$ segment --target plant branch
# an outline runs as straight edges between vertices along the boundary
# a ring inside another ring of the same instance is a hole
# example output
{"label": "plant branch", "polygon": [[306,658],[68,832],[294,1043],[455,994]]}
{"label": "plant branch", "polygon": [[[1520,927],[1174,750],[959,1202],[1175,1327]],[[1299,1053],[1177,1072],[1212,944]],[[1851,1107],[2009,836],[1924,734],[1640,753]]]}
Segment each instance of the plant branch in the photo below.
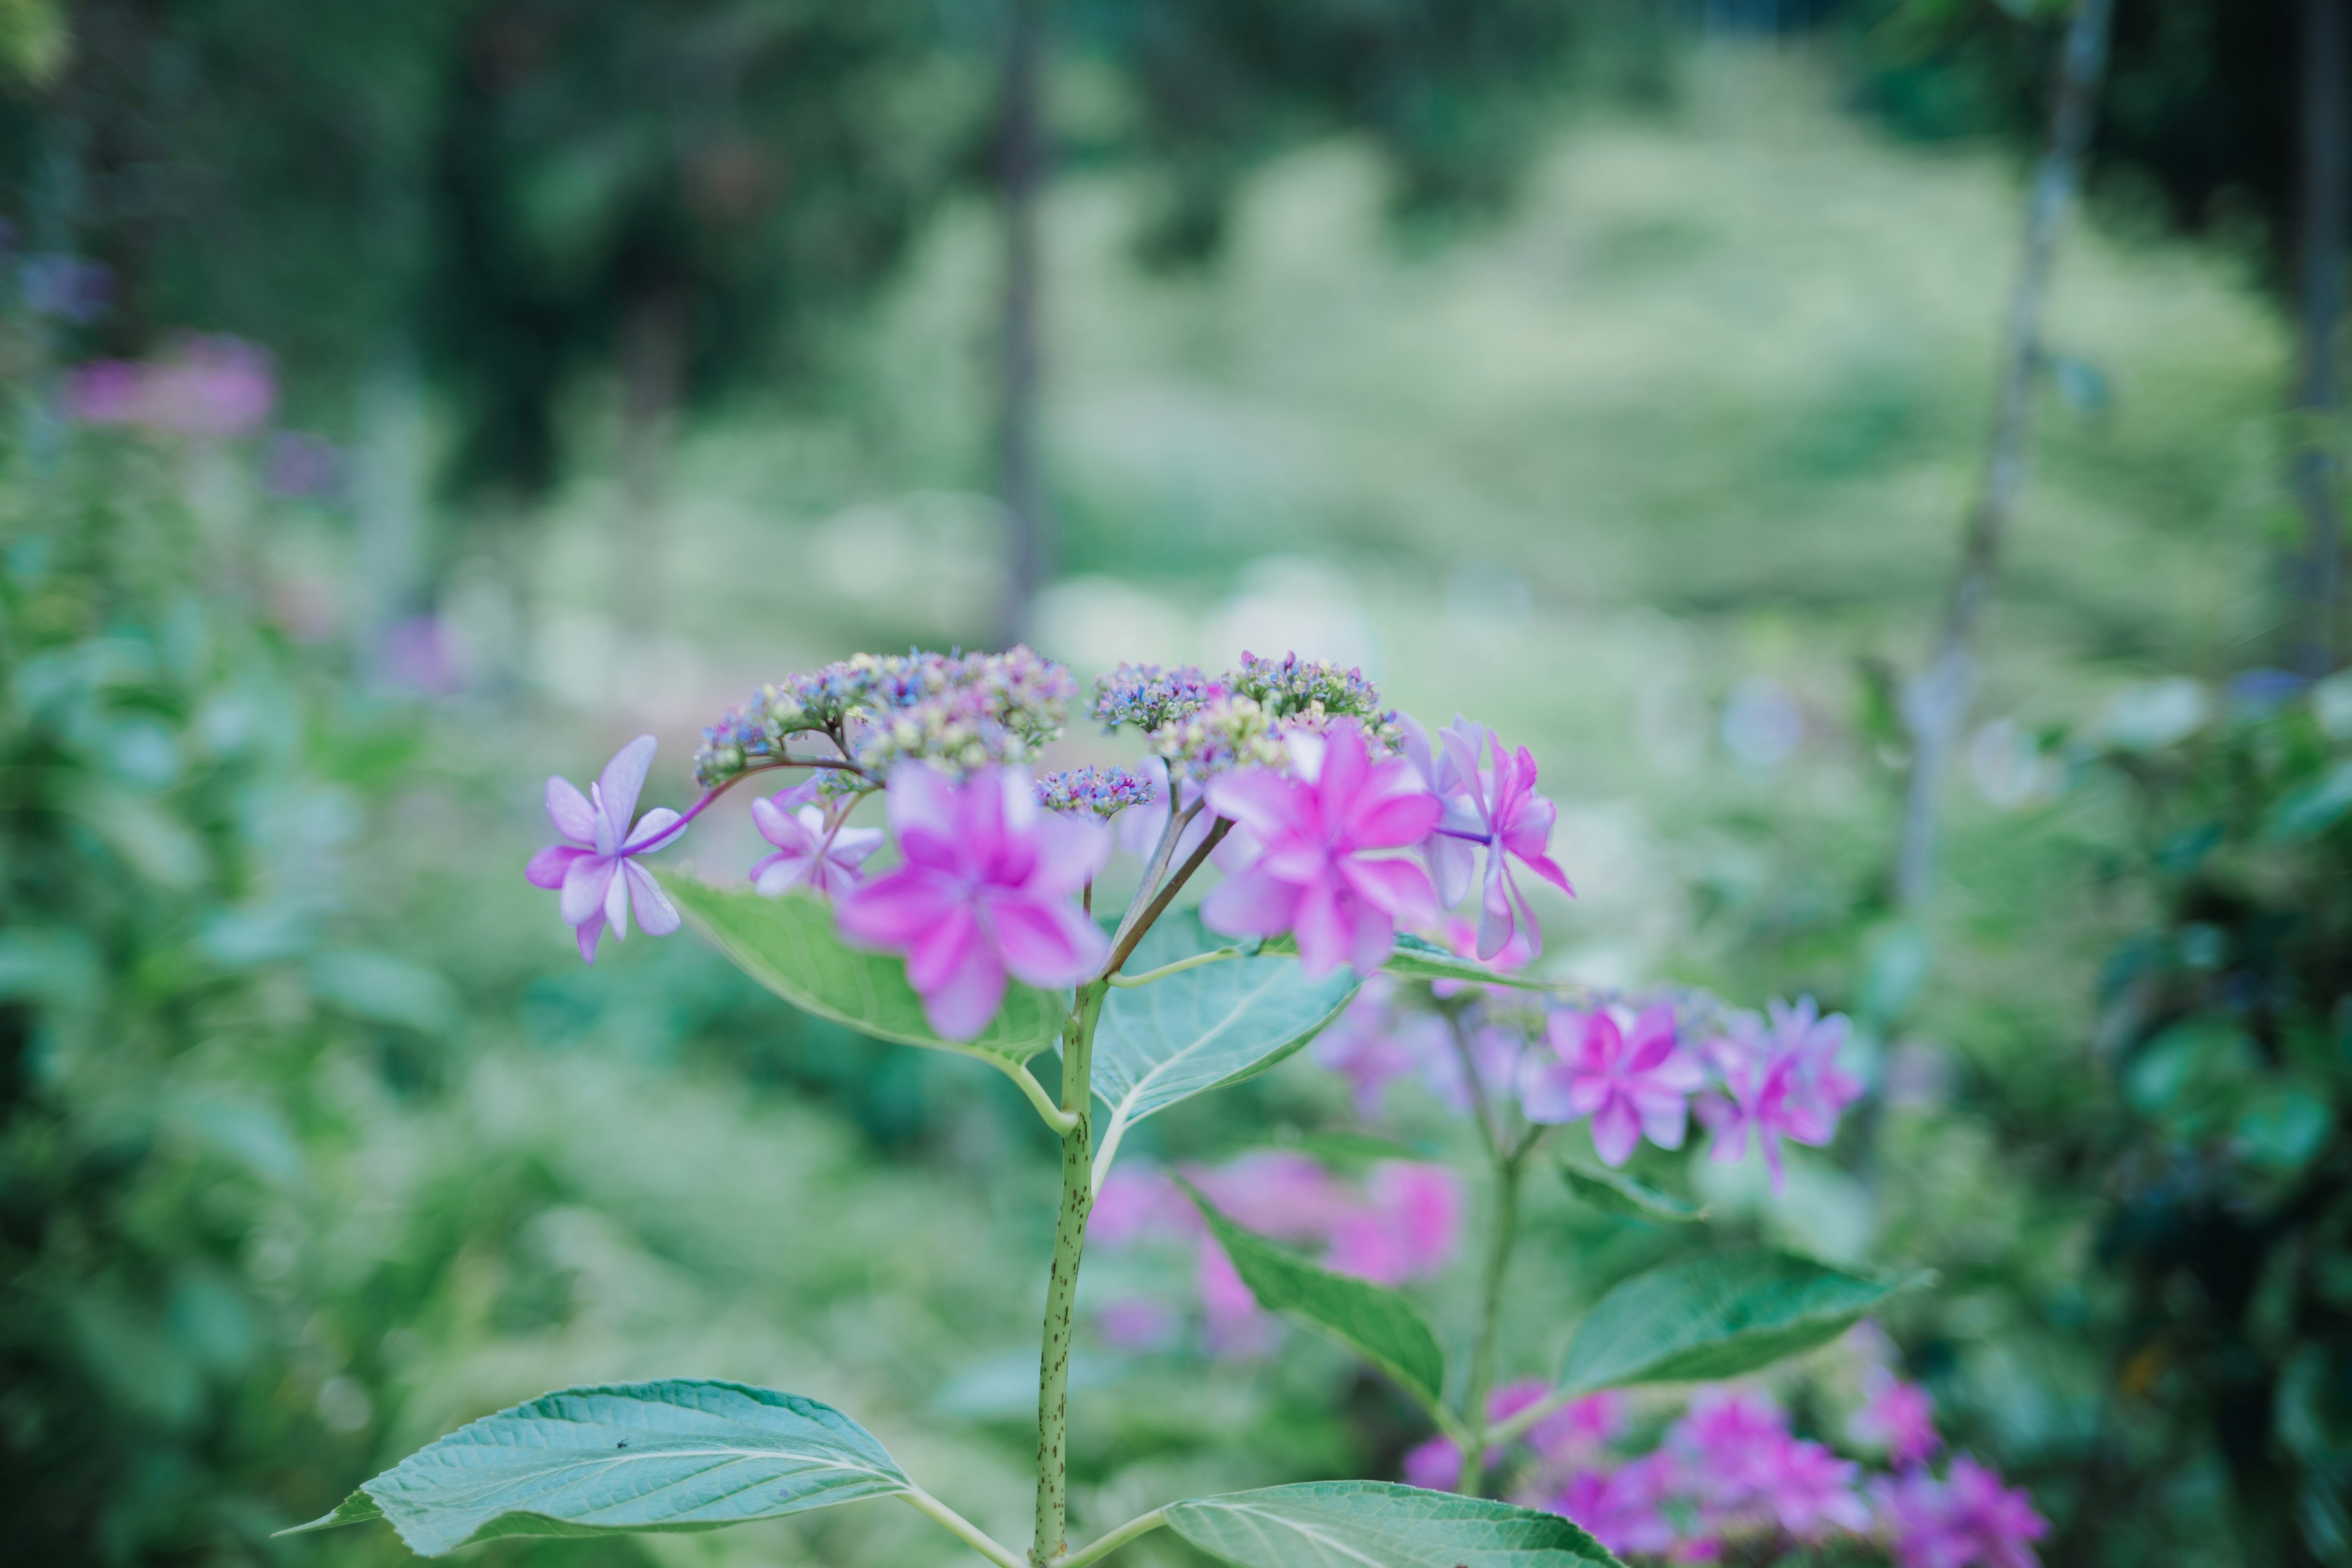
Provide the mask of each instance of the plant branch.
{"label": "plant branch", "polygon": [[1181,810],[1171,809],[1160,838],[1113,936],[1113,945],[1125,939],[1139,917],[1160,880],[1165,873],[1184,831],[1203,807],[1204,803],[1196,801],[1192,806]]}
{"label": "plant branch", "polygon": [[1024,1094],[1057,1138],[1067,1136],[1076,1120],[1062,1109],[1032,1073],[1025,1063],[1013,1063],[992,1055],[989,1059],[1002,1070]]}
{"label": "plant branch", "polygon": [[900,1496],[903,1501],[940,1524],[972,1548],[998,1568],[1028,1568],[1021,1558],[920,1488],[914,1488]]}
{"label": "plant branch", "polygon": [[1163,1510],[1155,1510],[1118,1528],[1084,1548],[1055,1561],[1050,1568],[1084,1568],[1136,1539],[1166,1524]]}
{"label": "plant branch", "polygon": [[1233,826],[1229,820],[1219,819],[1181,867],[1167,879],[1156,896],[1115,944],[1103,973],[1106,978],[1116,974],[1137,945],[1193,874],[1204,864]]}
{"label": "plant branch", "polygon": [[1524,1173],[1524,1147],[1495,1159],[1496,1205],[1483,1288],[1480,1319],[1464,1394],[1463,1423],[1480,1440],[1464,1445],[1456,1490],[1473,1497],[1483,1495],[1487,1439],[1485,1405],[1492,1376],[1495,1342],[1505,1282],[1518,1228],[1519,1190]]}
{"label": "plant branch", "polygon": [[1502,1156],[1500,1142],[1482,1079],[1463,1026],[1464,1014],[1455,1013],[1446,1017],[1449,1038],[1460,1067],[1475,1110],[1475,1121],[1490,1160],[1499,1161]]}
{"label": "plant branch", "polygon": [[1225,947],[1181,959],[1134,976],[1113,973],[1106,977],[1111,985],[1122,987],[1138,987],[1186,970],[1242,956],[1240,949],[1234,947]]}
{"label": "plant branch", "polygon": [[1035,1533],[1029,1559],[1034,1568],[1043,1568],[1066,1552],[1066,1400],[1076,1282],[1093,1197],[1091,1144],[1091,1055],[1095,1030],[1107,987],[1097,980],[1078,988],[1064,1034],[1061,1112],[1071,1121],[1062,1136],[1062,1191],[1042,1338],[1036,1458]]}

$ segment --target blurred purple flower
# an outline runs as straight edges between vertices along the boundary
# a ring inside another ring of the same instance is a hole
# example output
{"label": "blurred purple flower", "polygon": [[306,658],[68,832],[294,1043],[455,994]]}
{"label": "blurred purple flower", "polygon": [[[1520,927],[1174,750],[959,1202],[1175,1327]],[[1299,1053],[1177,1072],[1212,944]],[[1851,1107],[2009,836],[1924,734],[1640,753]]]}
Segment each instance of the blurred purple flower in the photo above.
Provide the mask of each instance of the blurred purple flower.
{"label": "blurred purple flower", "polygon": [[1759,1028],[1752,1015],[1735,1017],[1728,1034],[1714,1042],[1708,1050],[1719,1071],[1728,1098],[1709,1094],[1699,1100],[1697,1114],[1715,1137],[1709,1158],[1718,1162],[1737,1162],[1746,1156],[1751,1132],[1762,1148],[1776,1195],[1785,1189],[1782,1139],[1811,1146],[1826,1145],[1833,1137],[1841,1113],[1862,1092],[1859,1083],[1838,1068],[1835,1058],[1847,1026],[1843,1015],[1819,1018],[1811,998],[1790,1007],[1773,1003],[1769,1031]]}
{"label": "blurred purple flower", "polygon": [[1643,1137],[1663,1149],[1679,1148],[1685,1133],[1688,1098],[1704,1081],[1700,1065],[1677,1045],[1673,1007],[1662,1003],[1643,1010],[1626,1029],[1614,1010],[1602,1008],[1585,1015],[1563,1009],[1548,1020],[1548,1037],[1557,1059],[1534,1068],[1525,1087],[1524,1106],[1529,1121],[1555,1124],[1590,1116],[1594,1149],[1606,1165],[1622,1165]]}
{"label": "blurred purple flower", "polygon": [[1623,1391],[1605,1391],[1574,1400],[1538,1422],[1527,1434],[1528,1445],[1547,1463],[1558,1467],[1588,1462],[1623,1430],[1630,1402]]}
{"label": "blurred purple flower", "polygon": [[853,943],[907,955],[907,973],[932,1027],[950,1039],[970,1039],[983,1030],[1002,1002],[1010,976],[1045,988],[1076,984],[1101,966],[1108,941],[1074,900],[1100,868],[1110,844],[1100,825],[1044,812],[1027,773],[1018,768],[983,769],[960,784],[923,763],[904,763],[891,772],[887,788],[888,816],[903,858],[900,866],[848,891],[838,903],[839,929]]}
{"label": "blurred purple flower", "polygon": [[1662,1506],[1669,1493],[1672,1473],[1671,1458],[1662,1451],[1612,1470],[1588,1470],[1572,1477],[1549,1502],[1549,1508],[1583,1528],[1615,1554],[1660,1556],[1694,1543],[1682,1542]]}
{"label": "blurred purple flower", "polygon": [[667,935],[678,928],[681,917],[653,877],[634,860],[674,840],[681,816],[669,808],[656,808],[630,825],[657,742],[654,736],[640,736],[614,753],[586,797],[561,776],[548,779],[545,802],[551,820],[566,842],[542,849],[530,860],[525,874],[533,886],[561,892],[561,916],[574,928],[582,957],[593,965],[604,931],[609,928],[616,940],[625,940],[633,900],[641,927],[651,936]]}
{"label": "blurred purple flower", "polygon": [[1177,1317],[1168,1307],[1148,1298],[1123,1299],[1105,1305],[1096,1318],[1105,1340],[1116,1350],[1146,1351],[1165,1348],[1174,1342],[1181,1329]]}
{"label": "blurred purple flower", "polygon": [[1871,1366],[1864,1374],[1864,1402],[1847,1424],[1847,1434],[1857,1443],[1884,1450],[1894,1466],[1906,1468],[1926,1463],[1943,1445],[1933,1423],[1934,1399],[1923,1387],[1905,1380],[1882,1366]]}
{"label": "blurred purple flower", "polygon": [[[1437,1436],[1409,1450],[1402,1459],[1402,1473],[1408,1484],[1427,1489],[1453,1490],[1458,1483],[1462,1457],[1460,1447],[1452,1439]],[[1549,1394],[1549,1384],[1543,1379],[1524,1379],[1491,1391],[1485,1403],[1488,1426],[1500,1423],[1542,1401]],[[1505,1453],[1499,1447],[1486,1449],[1483,1461],[1489,1469],[1501,1463]]]}
{"label": "blurred purple flower", "polygon": [[333,443],[317,435],[293,431],[276,432],[267,444],[263,461],[264,483],[272,493],[290,497],[330,497],[341,488],[343,470],[342,454]]}
{"label": "blurred purple flower", "polygon": [[[1430,1015],[1422,1015],[1423,1048],[1420,1050],[1423,1080],[1430,1092],[1457,1116],[1471,1115],[1475,1108],[1475,1089],[1460,1052],[1454,1047],[1445,1021]],[[1468,1040],[1469,1068],[1476,1073],[1476,1089],[1490,1097],[1514,1092],[1528,1049],[1524,1038],[1514,1030],[1489,1024],[1474,1029]]]}
{"label": "blurred purple flower", "polygon": [[828,834],[825,811],[815,803],[819,784],[814,779],[767,799],[754,799],[751,810],[757,830],[777,851],[755,862],[749,873],[758,893],[777,898],[796,887],[804,887],[828,902],[856,887],[861,879],[859,867],[882,843],[886,835],[879,829],[835,826]]}
{"label": "blurred purple flower", "polygon": [[2047,1532],[2047,1524],[2022,1489],[2005,1489],[1997,1475],[1964,1454],[1954,1460],[1947,1479],[1939,1480],[1923,1468],[1877,1484],[1873,1492],[1900,1568],[2039,1568],[2039,1559],[2032,1545]]}
{"label": "blurred purple flower", "polygon": [[1410,1162],[1382,1162],[1373,1167],[1367,1183],[1368,1207],[1340,1215],[1332,1227],[1325,1266],[1335,1271],[1388,1286],[1437,1273],[1453,1255],[1460,1239],[1463,1213],[1462,1194],[1455,1175],[1443,1166]]}
{"label": "blurred purple flower", "polygon": [[1234,936],[1295,934],[1303,973],[1318,978],[1346,966],[1369,974],[1392,952],[1397,924],[1424,924],[1437,913],[1429,879],[1419,864],[1374,855],[1421,842],[1442,815],[1438,800],[1421,788],[1410,764],[1398,757],[1375,760],[1359,724],[1342,721],[1320,735],[1295,732],[1286,737],[1297,778],[1259,766],[1218,775],[1207,786],[1211,809],[1247,828],[1262,847],[1253,863],[1211,892],[1201,906],[1203,921],[1213,930]]}
{"label": "blurred purple flower", "polygon": [[58,253],[26,256],[19,271],[19,285],[26,308],[35,314],[78,325],[86,324],[100,316],[112,300],[113,276],[105,265]]}
{"label": "blurred purple flower", "polygon": [[78,367],[68,375],[64,394],[68,416],[85,423],[126,425],[184,437],[220,439],[247,435],[266,423],[276,404],[277,384],[268,353],[257,346],[229,335],[183,338],[157,359],[144,362],[99,361]]}

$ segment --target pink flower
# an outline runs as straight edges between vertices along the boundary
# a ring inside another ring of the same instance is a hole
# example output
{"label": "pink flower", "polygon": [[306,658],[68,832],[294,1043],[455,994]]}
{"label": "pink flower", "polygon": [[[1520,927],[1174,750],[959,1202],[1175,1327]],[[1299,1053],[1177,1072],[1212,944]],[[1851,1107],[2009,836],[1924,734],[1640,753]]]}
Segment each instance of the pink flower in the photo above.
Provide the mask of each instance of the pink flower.
{"label": "pink flower", "polygon": [[880,829],[836,826],[828,834],[824,810],[814,803],[816,784],[813,781],[767,799],[753,800],[751,812],[760,834],[777,850],[751,866],[750,875],[758,892],[772,898],[802,886],[829,900],[854,889],[860,880],[858,868],[881,844],[885,836]]}
{"label": "pink flower", "polygon": [[64,397],[69,416],[86,423],[133,425],[168,434],[211,438],[234,437],[250,433],[267,421],[275,405],[277,386],[269,355],[255,345],[226,334],[180,339],[162,358],[148,362],[101,361],[78,367],[68,377]]}
{"label": "pink flower", "polygon": [[1462,1219],[1462,1195],[1456,1177],[1443,1166],[1408,1162],[1384,1162],[1373,1167],[1368,1184],[1369,1208],[1341,1216],[1333,1226],[1325,1264],[1331,1270],[1388,1286],[1437,1273],[1453,1256],[1459,1242]]}
{"label": "pink flower", "polygon": [[1163,1348],[1175,1342],[1180,1327],[1177,1318],[1165,1305],[1148,1298],[1135,1297],[1114,1301],[1102,1308],[1096,1318],[1105,1341],[1117,1350],[1145,1351]]}
{"label": "pink flower", "polygon": [[1101,967],[1108,941],[1074,900],[1105,859],[1109,840],[1100,825],[1044,812],[1026,773],[1017,768],[982,769],[960,784],[919,762],[895,768],[887,786],[888,816],[903,858],[897,868],[849,889],[837,905],[840,929],[852,942],[907,955],[907,973],[932,1027],[948,1039],[969,1039],[983,1030],[1002,1002],[1009,974],[1034,986],[1074,985]]}
{"label": "pink flower", "polygon": [[1879,1484],[1874,1494],[1901,1568],[2039,1568],[2039,1560],[2031,1544],[2047,1533],[2047,1524],[2022,1489],[2005,1489],[1997,1475],[1964,1454],[1954,1460],[1948,1479],[1939,1481],[1923,1468]]}
{"label": "pink flower", "polygon": [[1780,1527],[1800,1540],[1817,1542],[1836,1530],[1857,1534],[1869,1531],[1871,1512],[1855,1489],[1859,1466],[1838,1458],[1819,1443],[1784,1438],[1769,1448],[1763,1466],[1762,1494]]}
{"label": "pink flower", "polygon": [[667,935],[680,927],[680,915],[649,873],[634,859],[675,839],[682,818],[676,811],[658,807],[629,825],[658,742],[647,734],[635,739],[614,755],[586,797],[566,780],[551,776],[546,786],[546,809],[555,827],[567,842],[544,848],[532,857],[526,868],[527,879],[537,888],[560,890],[563,921],[573,927],[583,958],[593,965],[604,931],[609,927],[617,940],[625,940],[633,900],[641,927],[651,936]]}
{"label": "pink flower", "polygon": [[1204,1234],[1197,1244],[1197,1287],[1204,1315],[1206,1342],[1212,1355],[1244,1361],[1265,1355],[1273,1348],[1280,1324],[1258,1306],[1255,1294],[1241,1279],[1223,1248]]}
{"label": "pink flower", "polygon": [[1528,1445],[1549,1464],[1559,1465],[1585,1461],[1615,1438],[1623,1428],[1630,1402],[1623,1391],[1605,1391],[1576,1399],[1538,1421],[1527,1434]]}
{"label": "pink flower", "polygon": [[1893,1465],[1906,1468],[1924,1463],[1943,1446],[1932,1422],[1934,1399],[1922,1386],[1903,1380],[1883,1367],[1872,1366],[1864,1375],[1865,1402],[1847,1424],[1847,1434],[1858,1443],[1883,1449]]}
{"label": "pink flower", "polygon": [[1381,975],[1373,975],[1338,1020],[1316,1037],[1309,1049],[1318,1064],[1348,1076],[1352,1085],[1357,1110],[1367,1120],[1379,1115],[1388,1082],[1412,1072],[1420,1059],[1397,1031],[1428,1016],[1419,1013],[1402,1020],[1391,1017],[1389,1008],[1391,988]]}
{"label": "pink flower", "polygon": [[[1520,935],[1532,950],[1540,952],[1540,929],[1511,868],[1513,860],[1572,897],[1574,891],[1566,875],[1549,856],[1549,838],[1558,813],[1553,802],[1535,793],[1537,764],[1526,747],[1507,754],[1492,731],[1459,717],[1440,737],[1444,753],[1439,790],[1447,799],[1449,819],[1463,816],[1462,805],[1466,802],[1468,825],[1450,820],[1438,826],[1433,838],[1465,844],[1473,837],[1486,844],[1486,860],[1481,886],[1477,955],[1491,960]],[[1482,742],[1490,765],[1480,766]]]}
{"label": "pink flower", "polygon": [[1730,1032],[1709,1047],[1730,1098],[1705,1097],[1697,1112],[1715,1138],[1709,1157],[1718,1162],[1736,1162],[1746,1156],[1751,1131],[1761,1145],[1776,1195],[1785,1188],[1782,1138],[1811,1146],[1824,1146],[1833,1138],[1841,1112],[1861,1093],[1860,1084],[1838,1068],[1835,1058],[1846,1026],[1843,1015],[1819,1020],[1810,997],[1792,1008],[1774,1003],[1770,1030],[1762,1029],[1751,1015],[1734,1018]]}
{"label": "pink flower", "polygon": [[1302,973],[1318,979],[1347,965],[1369,974],[1392,952],[1397,923],[1424,923],[1436,915],[1433,891],[1423,868],[1407,859],[1373,858],[1375,851],[1407,847],[1424,838],[1442,815],[1438,801],[1419,785],[1410,763],[1397,757],[1374,761],[1360,726],[1345,721],[1318,734],[1295,731],[1286,736],[1297,778],[1258,766],[1217,775],[1207,787],[1211,809],[1249,831],[1263,847],[1252,865],[1210,892],[1201,909],[1208,927],[1232,936],[1296,934]]}
{"label": "pink flower", "polygon": [[1524,1089],[1524,1109],[1530,1121],[1557,1123],[1590,1116],[1594,1148],[1605,1164],[1622,1165],[1643,1136],[1662,1149],[1679,1148],[1686,1130],[1687,1097],[1704,1082],[1700,1066],[1677,1045],[1672,1006],[1659,1003],[1632,1020],[1630,1040],[1614,1010],[1554,1012],[1548,1023],[1548,1037],[1558,1060],[1534,1068]]}
{"label": "pink flower", "polygon": [[1677,1531],[1661,1507],[1671,1488],[1671,1461],[1663,1450],[1612,1471],[1584,1471],[1570,1479],[1550,1503],[1551,1510],[1579,1525],[1615,1554],[1659,1556],[1673,1551],[1678,1546]]}

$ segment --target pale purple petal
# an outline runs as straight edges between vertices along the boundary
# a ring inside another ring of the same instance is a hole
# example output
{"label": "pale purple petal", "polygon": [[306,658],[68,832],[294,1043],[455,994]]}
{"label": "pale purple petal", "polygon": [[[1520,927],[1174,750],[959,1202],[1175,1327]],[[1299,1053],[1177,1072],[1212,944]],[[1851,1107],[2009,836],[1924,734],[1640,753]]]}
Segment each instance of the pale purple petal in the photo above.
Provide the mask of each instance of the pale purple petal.
{"label": "pale purple petal", "polygon": [[1621,1166],[1629,1159],[1640,1139],[1639,1124],[1631,1105],[1622,1097],[1613,1097],[1592,1115],[1591,1129],[1595,1150],[1603,1163],[1612,1167]]}
{"label": "pale purple petal", "polygon": [[597,781],[604,811],[616,838],[625,836],[658,743],[654,735],[642,735],[620,749],[606,765]]}
{"label": "pale purple petal", "polygon": [[755,826],[764,839],[782,850],[803,856],[814,854],[822,831],[814,832],[803,819],[782,808],[770,799],[753,799],[751,809]]}
{"label": "pale purple petal", "polygon": [[1273,839],[1297,824],[1304,814],[1297,784],[1272,770],[1255,766],[1223,774],[1211,781],[1207,788],[1208,808],[1217,816],[1231,819],[1264,841]]}
{"label": "pale purple petal", "polygon": [[1028,804],[1031,825],[1027,829],[1035,844],[1036,862],[1024,885],[1030,892],[1045,897],[1062,897],[1076,893],[1094,879],[1107,863],[1112,850],[1112,837],[1107,825],[1087,819],[1045,813],[1034,805],[1034,790],[1021,798]]}
{"label": "pale purple petal", "polygon": [[647,935],[657,937],[674,933],[681,924],[681,915],[651,873],[634,861],[625,862],[625,872],[629,879],[631,898],[640,927]]}
{"label": "pale purple petal", "polygon": [[546,808],[551,823],[562,837],[583,846],[593,846],[596,839],[598,816],[589,801],[575,786],[561,777],[550,776],[546,788]]}
{"label": "pale purple petal", "polygon": [[1200,907],[1201,917],[1209,930],[1231,936],[1271,936],[1289,929],[1298,908],[1300,889],[1272,878],[1262,867],[1255,867],[1217,886],[1203,900]]}
{"label": "pale purple petal", "polygon": [[937,845],[952,845],[959,836],[959,795],[953,781],[922,763],[903,763],[890,772],[886,798],[889,825],[911,857],[919,845],[928,856]]}
{"label": "pale purple petal", "polygon": [[576,927],[598,916],[604,908],[618,863],[614,857],[592,855],[583,855],[570,864],[562,889],[560,910],[565,923]]}
{"label": "pale purple petal", "polygon": [[959,963],[937,978],[932,987],[920,993],[927,1021],[941,1037],[957,1041],[972,1038],[983,1031],[1000,1005],[1007,984],[1006,971],[984,942],[973,939],[961,946]]}
{"label": "pale purple petal", "polygon": [[780,849],[758,861],[751,868],[750,875],[757,892],[765,897],[780,897],[810,877],[811,869],[819,863],[816,856]]}
{"label": "pale purple petal", "polygon": [[642,853],[656,847],[681,819],[680,813],[664,806],[647,811],[622,843],[625,853]]}
{"label": "pale purple petal", "polygon": [[615,940],[624,942],[628,935],[631,907],[629,870],[635,869],[624,858],[614,860],[614,874],[608,882],[603,912]]}
{"label": "pale purple petal", "polygon": [[1469,841],[1434,832],[1423,843],[1422,849],[1434,886],[1437,900],[1442,908],[1452,909],[1467,895],[1475,877],[1477,847]]}
{"label": "pale purple petal", "polygon": [[862,886],[836,912],[840,931],[852,942],[891,951],[906,951],[926,931],[965,905],[966,900],[950,878],[924,867],[904,866]]}
{"label": "pale purple petal", "polygon": [[1074,906],[1063,901],[1000,897],[987,899],[989,919],[1001,959],[1013,974],[1029,984],[1048,987],[1072,985],[1094,973],[1108,956],[1108,942],[1101,929]]}
{"label": "pale purple petal", "polygon": [[886,837],[882,829],[842,827],[836,830],[827,858],[836,865],[847,868],[859,868],[883,843]]}
{"label": "pale purple petal", "polygon": [[576,941],[583,961],[593,966],[595,960],[605,923],[600,909],[590,920],[580,924],[575,931]]}
{"label": "pale purple petal", "polygon": [[581,857],[593,855],[593,850],[571,845],[558,845],[545,847],[534,854],[526,868],[526,879],[533,887],[554,891],[562,887],[570,866]]}

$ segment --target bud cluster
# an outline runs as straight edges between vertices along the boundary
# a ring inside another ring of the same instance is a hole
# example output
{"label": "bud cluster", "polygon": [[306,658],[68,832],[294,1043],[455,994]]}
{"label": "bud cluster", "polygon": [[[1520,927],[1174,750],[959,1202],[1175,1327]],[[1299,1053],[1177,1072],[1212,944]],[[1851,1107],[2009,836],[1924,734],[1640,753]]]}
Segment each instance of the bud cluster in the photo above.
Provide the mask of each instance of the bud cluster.
{"label": "bud cluster", "polygon": [[1106,820],[1129,806],[1149,805],[1159,793],[1153,781],[1127,768],[1112,767],[1098,770],[1089,765],[1045,775],[1036,785],[1040,803],[1048,810],[1065,813],[1090,813]]}
{"label": "bud cluster", "polygon": [[1150,734],[1152,752],[1166,760],[1172,773],[1199,780],[1242,766],[1286,767],[1289,759],[1277,729],[1260,704],[1246,696],[1223,695]]}
{"label": "bud cluster", "polygon": [[1022,647],[1002,654],[861,655],[764,687],[757,698],[706,731],[695,758],[698,781],[713,789],[761,763],[784,756],[790,736],[821,733],[835,742],[843,755],[877,779],[900,760],[924,760],[959,775],[982,766],[1028,762],[1061,733],[1067,704],[1077,689],[1068,669]]}
{"label": "bud cluster", "polygon": [[1383,708],[1379,692],[1358,668],[1344,668],[1330,660],[1303,659],[1294,651],[1277,661],[1244,652],[1241,665],[1224,676],[1223,686],[1234,694],[1255,700],[1281,728],[1323,729],[1332,719],[1358,719],[1367,734],[1393,752],[1402,744],[1397,712]]}
{"label": "bud cluster", "polygon": [[1096,681],[1093,711],[1108,732],[1128,724],[1150,734],[1225,695],[1225,689],[1206,678],[1197,666],[1185,665],[1164,670],[1159,665],[1123,663]]}

